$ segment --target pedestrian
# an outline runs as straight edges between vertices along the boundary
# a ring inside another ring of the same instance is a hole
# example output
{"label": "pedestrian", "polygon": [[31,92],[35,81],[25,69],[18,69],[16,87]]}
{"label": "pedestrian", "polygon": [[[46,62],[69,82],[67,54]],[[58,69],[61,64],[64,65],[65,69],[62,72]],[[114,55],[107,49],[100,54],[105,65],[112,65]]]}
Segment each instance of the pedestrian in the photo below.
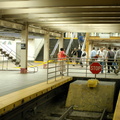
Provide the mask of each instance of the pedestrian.
{"label": "pedestrian", "polygon": [[114,61],[114,53],[111,49],[111,47],[108,47],[107,60],[108,69],[108,73],[110,73],[110,68],[111,66],[112,70],[115,70],[114,66],[112,66],[112,64]]}
{"label": "pedestrian", "polygon": [[72,62],[73,66],[75,66],[77,57],[77,50],[78,49],[74,48],[71,53],[72,57]]}
{"label": "pedestrian", "polygon": [[58,54],[58,64],[59,68],[58,66],[59,69],[58,70],[60,71],[60,75],[64,76],[62,75],[65,75],[62,73],[66,71],[65,63],[66,65],[65,61],[66,63],[66,58],[67,56],[64,50],[64,48],[60,48],[60,52]]}
{"label": "pedestrian", "polygon": [[107,63],[107,56],[108,50],[105,46],[103,49],[103,54],[104,52],[103,56],[104,54],[103,58],[104,56],[104,66],[106,69]]}
{"label": "pedestrian", "polygon": [[[117,66],[118,66],[116,61],[115,60],[112,64],[117,70]],[[116,46],[113,50],[114,54],[116,55],[117,50]]]}
{"label": "pedestrian", "polygon": [[87,67],[87,51],[86,53],[85,48],[82,52],[81,59],[82,59],[82,63],[86,65]]}
{"label": "pedestrian", "polygon": [[97,53],[95,49],[95,48],[94,46],[90,54],[90,64],[96,60],[97,58],[96,57]]}
{"label": "pedestrian", "polygon": [[98,57],[97,61],[101,64],[102,68],[101,73],[103,73],[104,67],[104,54],[103,49],[105,48],[101,47],[100,48],[97,54],[98,56]]}
{"label": "pedestrian", "polygon": [[82,53],[82,52],[80,48],[78,48],[77,53],[77,61],[76,61],[78,65],[78,62],[81,66],[82,68],[83,66],[81,57]]}
{"label": "pedestrian", "polygon": [[114,59],[115,63],[116,61],[118,65],[118,68],[114,71],[117,76],[118,74],[118,73],[120,70],[120,47],[119,49],[116,53]]}

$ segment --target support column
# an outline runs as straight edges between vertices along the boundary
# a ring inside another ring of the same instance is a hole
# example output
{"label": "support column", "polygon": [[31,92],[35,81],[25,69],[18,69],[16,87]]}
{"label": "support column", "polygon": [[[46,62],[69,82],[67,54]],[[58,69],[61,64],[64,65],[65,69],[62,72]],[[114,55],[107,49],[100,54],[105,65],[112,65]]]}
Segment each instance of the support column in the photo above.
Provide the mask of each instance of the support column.
{"label": "support column", "polygon": [[63,47],[63,42],[64,34],[62,32],[61,38],[59,40],[59,52],[61,47],[62,49]]}
{"label": "support column", "polygon": [[49,33],[48,33],[44,35],[44,62],[48,61],[49,59]]}
{"label": "support column", "polygon": [[20,72],[23,73],[27,73],[27,63],[28,49],[28,23],[26,23],[23,30],[22,29],[22,33],[21,37],[22,35],[21,46],[21,68]]}
{"label": "support column", "polygon": [[89,58],[89,37],[90,33],[86,33],[86,46],[87,58]]}
{"label": "support column", "polygon": [[77,32],[76,34],[75,32],[75,37],[73,38],[78,38]]}
{"label": "support column", "polygon": [[67,32],[67,38],[71,38],[71,32]]}

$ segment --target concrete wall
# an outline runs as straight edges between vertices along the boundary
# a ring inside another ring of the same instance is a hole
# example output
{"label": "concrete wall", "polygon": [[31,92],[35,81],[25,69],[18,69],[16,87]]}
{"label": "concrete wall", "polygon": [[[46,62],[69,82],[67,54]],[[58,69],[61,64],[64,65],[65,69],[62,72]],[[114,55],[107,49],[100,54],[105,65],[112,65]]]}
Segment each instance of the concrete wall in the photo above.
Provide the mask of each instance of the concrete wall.
{"label": "concrete wall", "polygon": [[100,112],[104,110],[102,109],[107,109],[108,112],[113,112],[113,104],[114,98],[115,86],[115,82],[100,81],[98,85],[96,86],[98,87],[92,88],[87,87],[87,81],[81,80],[82,81],[78,81],[80,80],[76,81],[70,84],[70,85],[67,98],[66,103],[66,107],[68,107],[72,105],[74,105],[74,109],[84,111],[91,111]]}

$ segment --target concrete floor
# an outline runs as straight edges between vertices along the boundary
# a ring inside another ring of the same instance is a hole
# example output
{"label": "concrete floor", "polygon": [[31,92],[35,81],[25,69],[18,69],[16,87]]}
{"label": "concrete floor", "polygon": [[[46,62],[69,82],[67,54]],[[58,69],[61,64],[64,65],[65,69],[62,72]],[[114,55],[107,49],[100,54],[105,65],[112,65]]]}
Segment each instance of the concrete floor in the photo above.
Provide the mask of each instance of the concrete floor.
{"label": "concrete floor", "polygon": [[[34,85],[42,82],[47,81],[47,69],[43,69],[43,65],[38,63],[35,63],[33,64],[38,66],[38,72],[34,73],[33,74],[33,69],[28,68],[29,72],[26,74],[20,74],[20,68],[16,68],[12,66],[10,69],[10,71],[0,71],[0,96],[2,96],[18,90]],[[69,72],[69,76],[80,77],[95,77],[95,75],[90,72],[89,67],[87,67],[87,72],[86,71],[86,67],[84,66],[83,68],[78,65],[79,66],[74,66],[70,65],[69,68],[70,66]],[[97,78],[105,78],[120,79],[120,72],[119,75],[115,75],[112,71],[112,73],[108,73],[104,71],[104,72],[102,75],[101,73],[97,75]],[[85,74],[87,73],[87,75]]]}
{"label": "concrete floor", "polygon": [[20,72],[20,68],[14,68],[12,65],[10,69],[10,66],[8,70],[10,71],[4,70],[5,71],[0,71],[0,96],[2,96],[15,91],[31,86],[42,82],[47,80],[47,70],[42,68],[43,66],[41,65],[40,67],[38,63],[38,72],[34,73],[33,74],[33,70],[32,68],[28,68],[29,72],[26,74],[21,74]]}

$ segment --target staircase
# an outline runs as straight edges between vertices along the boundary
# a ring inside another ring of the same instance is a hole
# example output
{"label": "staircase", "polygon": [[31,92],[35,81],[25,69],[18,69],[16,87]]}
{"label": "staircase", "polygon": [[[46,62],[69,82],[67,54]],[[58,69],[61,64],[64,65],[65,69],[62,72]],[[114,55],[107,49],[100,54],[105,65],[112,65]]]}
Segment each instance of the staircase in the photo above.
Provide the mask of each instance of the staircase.
{"label": "staircase", "polygon": [[[20,66],[20,60],[18,56],[16,56],[16,53],[8,47],[7,46],[5,47],[4,45],[0,44],[0,52],[3,56],[4,57],[5,57],[17,66],[21,67]],[[15,59],[16,57],[17,59],[18,60]]]}
{"label": "staircase", "polygon": [[[19,67],[21,66],[20,63],[21,61],[20,56],[15,53],[17,52],[15,52],[10,48],[7,46],[3,44],[0,44],[0,52],[2,55],[3,59],[1,63],[2,63],[1,68],[1,70],[8,70],[8,61],[10,61],[15,65]],[[33,73],[38,72],[38,67],[34,65],[30,62],[27,63],[29,69],[28,72],[32,72]],[[6,63],[6,69],[4,66],[4,60],[5,62],[4,57],[5,57],[7,58]]]}

